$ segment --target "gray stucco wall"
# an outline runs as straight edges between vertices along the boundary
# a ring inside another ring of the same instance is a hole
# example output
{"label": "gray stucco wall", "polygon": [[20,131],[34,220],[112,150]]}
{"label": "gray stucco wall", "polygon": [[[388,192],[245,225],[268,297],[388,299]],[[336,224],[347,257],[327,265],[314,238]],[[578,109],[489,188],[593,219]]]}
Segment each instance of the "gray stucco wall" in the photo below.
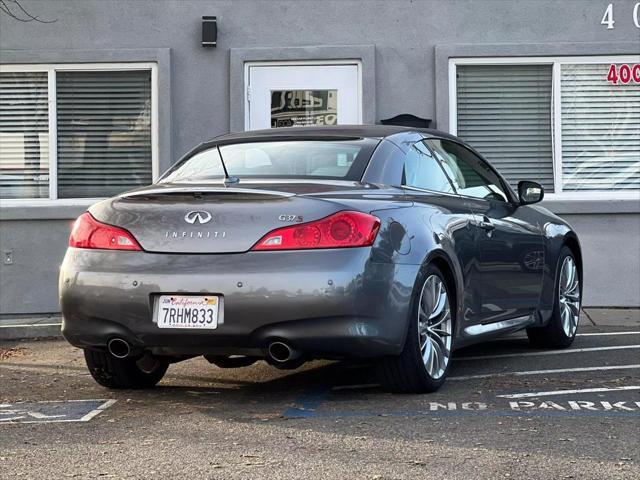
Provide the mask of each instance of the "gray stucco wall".
{"label": "gray stucco wall", "polygon": [[[170,48],[172,53],[172,130],[160,134],[173,136],[173,153],[178,156],[203,139],[227,132],[229,125],[229,48],[353,45],[376,45],[376,109],[378,118],[387,118],[399,113],[410,112],[422,117],[435,118],[435,46],[451,44],[549,44],[549,51],[555,50],[553,43],[570,42],[628,42],[640,39],[640,30],[633,25],[631,18],[634,0],[615,0],[616,26],[612,31],[599,24],[609,0],[577,1],[538,0],[534,1],[466,0],[418,1],[258,1],[146,0],[21,0],[26,8],[45,19],[58,19],[52,24],[20,23],[0,15],[0,45],[2,49],[35,50],[101,50]],[[214,49],[200,47],[201,19],[202,15],[218,15],[218,47]]]}
{"label": "gray stucco wall", "polygon": [[640,306],[640,263],[638,259],[640,248],[640,214],[568,214],[561,216],[569,222],[579,235],[584,257],[584,306]]}
{"label": "gray stucco wall", "polygon": [[12,251],[14,260],[12,265],[0,265],[0,288],[2,300],[1,314],[53,313],[58,311],[58,301],[57,282],[59,267],[63,259],[69,234],[73,219],[66,220],[46,220],[4,221],[0,222],[0,252]]}
{"label": "gray stucco wall", "polygon": [[[590,53],[640,53],[640,30],[634,26],[631,16],[635,0],[556,1],[544,0],[521,2],[483,0],[449,1],[289,1],[89,0],[46,1],[22,0],[24,7],[44,19],[58,19],[54,24],[20,23],[0,14],[0,62],[101,62],[111,55],[124,61],[149,60],[155,55],[159,65],[160,99],[160,166],[162,170],[195,144],[229,130],[230,119],[236,117],[239,107],[230,84],[238,85],[231,69],[231,49],[241,52],[258,48],[304,47],[304,52],[323,51],[338,46],[373,52],[374,66],[367,62],[362,68],[374,72],[368,108],[380,120],[403,112],[437,120],[446,129],[446,84],[442,87],[442,68],[450,51],[462,55],[491,50],[496,45],[512,45],[501,51],[529,55],[548,55]],[[0,250],[14,250],[14,265],[0,265],[0,314],[57,312],[57,270],[67,241],[69,223],[84,207],[7,207],[0,204]],[[640,202],[626,202],[599,207],[569,202],[550,206],[575,224],[585,248],[586,270],[585,304],[603,306],[640,305],[640,262],[639,258]],[[208,50],[200,46],[201,16],[218,15],[218,48]],[[617,24],[612,31],[599,24],[609,1],[613,1]],[[579,44],[591,42],[581,50]]]}

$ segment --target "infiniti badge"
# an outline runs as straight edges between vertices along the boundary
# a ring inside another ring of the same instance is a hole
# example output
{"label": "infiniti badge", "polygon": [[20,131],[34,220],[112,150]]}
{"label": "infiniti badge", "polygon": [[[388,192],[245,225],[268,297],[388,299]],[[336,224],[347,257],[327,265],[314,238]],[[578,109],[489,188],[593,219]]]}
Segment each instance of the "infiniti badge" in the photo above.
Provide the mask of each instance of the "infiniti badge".
{"label": "infiniti badge", "polygon": [[192,224],[205,224],[211,221],[212,216],[209,212],[200,210],[201,211],[191,211],[186,214],[184,218],[187,223]]}

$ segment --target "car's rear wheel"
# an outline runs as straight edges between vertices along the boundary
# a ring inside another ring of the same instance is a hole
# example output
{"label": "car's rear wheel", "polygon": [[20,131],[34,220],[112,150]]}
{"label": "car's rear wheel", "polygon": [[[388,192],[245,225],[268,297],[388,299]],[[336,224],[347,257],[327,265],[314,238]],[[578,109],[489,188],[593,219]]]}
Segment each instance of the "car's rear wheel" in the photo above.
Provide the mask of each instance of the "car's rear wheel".
{"label": "car's rear wheel", "polygon": [[551,318],[545,327],[527,329],[527,334],[532,344],[536,346],[550,348],[565,348],[571,345],[575,338],[579,321],[581,301],[581,291],[580,276],[576,260],[568,247],[562,247],[558,263],[558,274],[556,280],[554,306]]}
{"label": "car's rear wheel", "polygon": [[86,349],[84,353],[87,366],[92,376],[96,382],[105,387],[115,389],[141,389],[154,387],[162,379],[169,365],[168,359],[149,355],[145,355],[140,358],[129,358],[119,359],[106,352]]}
{"label": "car's rear wheel", "polygon": [[426,270],[422,281],[413,301],[409,319],[408,333],[402,353],[396,357],[387,357],[381,360],[379,370],[382,383],[390,391],[401,393],[424,393],[436,391],[444,382],[450,366],[454,327],[454,312],[451,308],[449,290],[445,277],[436,266],[430,265]]}

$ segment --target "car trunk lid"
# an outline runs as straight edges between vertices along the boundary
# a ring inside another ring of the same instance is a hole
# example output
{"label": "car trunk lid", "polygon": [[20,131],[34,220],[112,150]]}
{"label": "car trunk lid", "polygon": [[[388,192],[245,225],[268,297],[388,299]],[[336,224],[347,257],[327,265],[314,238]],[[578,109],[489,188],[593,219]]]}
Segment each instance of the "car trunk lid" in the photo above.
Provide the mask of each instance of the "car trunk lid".
{"label": "car trunk lid", "polygon": [[316,195],[322,191],[334,192],[363,188],[352,182],[340,182],[331,181],[324,183],[314,183],[287,182],[226,187],[222,185],[157,185],[131,192],[95,205],[90,211],[98,221],[124,228],[131,232],[145,251],[163,253],[235,253],[246,252],[270,231],[293,224],[320,219],[346,208],[338,200],[329,201]]}

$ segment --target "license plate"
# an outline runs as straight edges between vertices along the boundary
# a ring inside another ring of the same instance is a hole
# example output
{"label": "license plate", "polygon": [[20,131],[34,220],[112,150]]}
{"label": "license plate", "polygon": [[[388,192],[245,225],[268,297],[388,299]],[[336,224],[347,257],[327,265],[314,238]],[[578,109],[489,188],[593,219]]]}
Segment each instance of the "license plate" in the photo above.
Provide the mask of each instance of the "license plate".
{"label": "license plate", "polygon": [[169,295],[162,295],[159,298],[155,314],[155,320],[159,328],[188,329],[213,329],[217,328],[220,298],[216,296],[191,296]]}

